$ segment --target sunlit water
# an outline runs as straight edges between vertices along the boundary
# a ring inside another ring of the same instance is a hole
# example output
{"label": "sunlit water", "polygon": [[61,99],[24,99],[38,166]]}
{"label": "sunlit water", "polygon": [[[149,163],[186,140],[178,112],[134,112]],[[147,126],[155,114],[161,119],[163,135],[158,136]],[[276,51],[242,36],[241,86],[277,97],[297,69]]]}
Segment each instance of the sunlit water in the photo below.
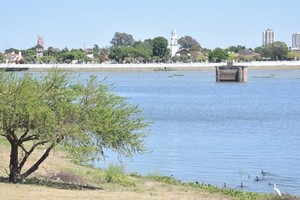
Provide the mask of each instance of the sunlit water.
{"label": "sunlit water", "polygon": [[[245,187],[241,190],[269,193],[275,193],[271,184],[276,183],[282,192],[300,195],[300,70],[293,71],[249,71],[249,81],[245,83],[237,83],[227,82],[215,83],[215,71],[183,72],[114,73],[95,73],[100,77],[107,77],[106,82],[115,84],[115,92],[123,96],[131,97],[130,102],[139,104],[140,108],[144,109],[144,114],[147,120],[152,122],[150,135],[146,139],[145,143],[149,152],[143,155],[138,155],[130,159],[122,159],[122,163],[126,165],[127,171],[147,175],[151,173],[157,173],[161,175],[172,176],[185,182],[197,181],[222,187],[224,183],[231,188],[238,188],[242,182]],[[99,167],[105,167],[110,163],[118,163],[118,157],[109,152],[107,160],[95,164]],[[261,170],[268,172],[265,176],[261,175]],[[257,175],[260,181],[254,181]],[[91,75],[87,73],[82,76]]]}

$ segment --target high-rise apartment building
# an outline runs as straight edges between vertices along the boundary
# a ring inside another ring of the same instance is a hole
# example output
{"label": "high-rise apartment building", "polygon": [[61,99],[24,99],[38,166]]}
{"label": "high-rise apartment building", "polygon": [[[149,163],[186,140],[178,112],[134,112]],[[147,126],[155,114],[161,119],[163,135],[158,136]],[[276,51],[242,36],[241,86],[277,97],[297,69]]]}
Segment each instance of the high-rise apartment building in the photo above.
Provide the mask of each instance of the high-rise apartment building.
{"label": "high-rise apartment building", "polygon": [[275,39],[275,34],[273,30],[269,29],[267,29],[264,33],[263,31],[262,38],[262,45],[265,47],[270,44],[274,43]]}
{"label": "high-rise apartment building", "polygon": [[297,32],[293,34],[292,37],[292,49],[300,50],[300,32]]}

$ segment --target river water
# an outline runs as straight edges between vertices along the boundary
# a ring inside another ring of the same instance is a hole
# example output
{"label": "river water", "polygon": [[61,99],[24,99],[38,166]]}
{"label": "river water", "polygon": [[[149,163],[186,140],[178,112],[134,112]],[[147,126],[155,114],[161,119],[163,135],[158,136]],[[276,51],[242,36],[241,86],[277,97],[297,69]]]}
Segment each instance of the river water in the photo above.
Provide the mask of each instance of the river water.
{"label": "river water", "polygon": [[[145,144],[148,150],[146,154],[135,156],[131,159],[120,159],[109,151],[107,160],[95,164],[99,167],[105,167],[110,163],[122,162],[126,167],[127,171],[147,175],[152,173],[174,177],[185,182],[197,181],[222,187],[224,183],[231,188],[238,188],[242,182],[245,187],[240,190],[268,193],[274,193],[273,182],[284,193],[300,195],[300,70],[282,71],[249,71],[249,81],[245,83],[222,82],[215,83],[215,71],[163,72],[120,73],[99,73],[93,74],[102,77],[106,77],[105,83],[115,83],[114,91],[120,95],[130,97],[129,102],[138,104],[143,109],[146,120],[152,122],[150,134],[146,139]],[[258,175],[259,181],[254,181]],[[91,74],[87,73],[82,75],[88,76]],[[266,172],[263,177],[262,170]]]}

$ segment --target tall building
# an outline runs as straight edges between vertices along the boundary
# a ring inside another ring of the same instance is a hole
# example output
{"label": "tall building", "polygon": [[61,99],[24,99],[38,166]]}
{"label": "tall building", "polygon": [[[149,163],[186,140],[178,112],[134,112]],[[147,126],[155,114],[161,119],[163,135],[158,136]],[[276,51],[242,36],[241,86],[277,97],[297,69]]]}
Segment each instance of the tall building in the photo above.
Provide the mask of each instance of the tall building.
{"label": "tall building", "polygon": [[266,31],[262,33],[262,45],[265,47],[270,44],[274,43],[275,39],[275,34],[273,30],[269,29],[266,30]]}
{"label": "tall building", "polygon": [[177,34],[176,29],[175,31],[175,27],[174,27],[171,34],[171,57],[175,57],[176,56],[176,52],[178,51]]}
{"label": "tall building", "polygon": [[299,50],[300,50],[300,32],[297,32],[293,34],[292,37],[292,49]]}

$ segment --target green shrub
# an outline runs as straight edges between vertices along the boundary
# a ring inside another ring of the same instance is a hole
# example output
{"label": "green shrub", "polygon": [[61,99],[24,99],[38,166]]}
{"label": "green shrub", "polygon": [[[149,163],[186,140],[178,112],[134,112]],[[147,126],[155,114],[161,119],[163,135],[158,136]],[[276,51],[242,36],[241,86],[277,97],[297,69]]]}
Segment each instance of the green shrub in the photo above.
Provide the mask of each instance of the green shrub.
{"label": "green shrub", "polygon": [[125,167],[122,165],[120,165],[110,164],[107,171],[106,170],[105,179],[108,183],[116,183],[126,187],[132,187],[136,186],[135,182],[128,177],[125,173]]}

